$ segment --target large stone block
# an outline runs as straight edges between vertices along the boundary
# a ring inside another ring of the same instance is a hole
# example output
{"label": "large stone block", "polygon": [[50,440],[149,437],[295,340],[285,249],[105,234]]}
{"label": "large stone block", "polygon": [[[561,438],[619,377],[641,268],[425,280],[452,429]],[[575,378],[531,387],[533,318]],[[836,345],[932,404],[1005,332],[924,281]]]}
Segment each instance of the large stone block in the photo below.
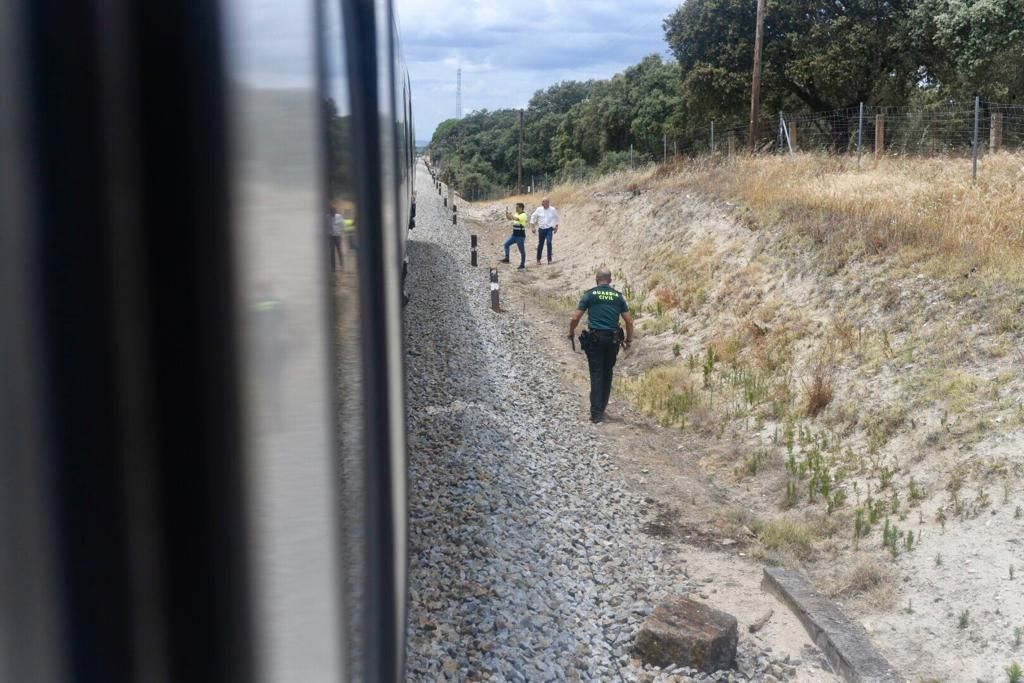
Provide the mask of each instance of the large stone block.
{"label": "large stone block", "polygon": [[708,673],[734,667],[738,637],[736,618],[688,597],[671,596],[653,610],[635,637],[634,650],[643,661],[661,667],[672,665],[696,668]]}
{"label": "large stone block", "polygon": [[818,647],[822,650],[832,667],[847,680],[862,683],[900,683],[904,679],[875,648],[862,625],[846,616],[833,601],[816,591],[808,580],[799,571],[781,568],[765,568],[761,587],[787,604],[799,618]]}

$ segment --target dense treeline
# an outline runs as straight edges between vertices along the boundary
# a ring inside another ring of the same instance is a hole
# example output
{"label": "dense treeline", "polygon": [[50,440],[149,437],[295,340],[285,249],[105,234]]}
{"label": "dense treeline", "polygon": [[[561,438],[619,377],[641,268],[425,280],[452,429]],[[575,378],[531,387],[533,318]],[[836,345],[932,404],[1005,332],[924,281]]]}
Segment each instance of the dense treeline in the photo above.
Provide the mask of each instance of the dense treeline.
{"label": "dense treeline", "polygon": [[[1000,102],[1024,101],[1024,0],[767,0],[762,85],[762,108],[769,116],[777,111],[824,111],[854,107],[857,103],[933,107],[978,96]],[[532,96],[524,115],[523,182],[533,177],[573,177],[611,170],[627,163],[631,144],[639,161],[660,157],[664,138],[683,140],[705,136],[710,120],[722,128],[747,125],[756,7],[755,0],[688,0],[664,21],[666,40],[677,61],[666,63],[654,55],[607,80],[559,83]],[[462,119],[445,121],[437,128],[428,150],[446,178],[468,195],[482,196],[516,184],[519,130],[518,111],[475,112]]]}

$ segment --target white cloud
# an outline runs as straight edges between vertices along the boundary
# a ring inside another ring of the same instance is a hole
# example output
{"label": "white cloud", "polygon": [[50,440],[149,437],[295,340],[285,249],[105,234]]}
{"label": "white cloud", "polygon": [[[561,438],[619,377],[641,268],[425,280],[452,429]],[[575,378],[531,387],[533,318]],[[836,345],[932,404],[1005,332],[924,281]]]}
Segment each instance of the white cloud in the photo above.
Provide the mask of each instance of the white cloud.
{"label": "white cloud", "polygon": [[[524,107],[534,92],[563,80],[607,78],[642,59],[647,54],[666,51],[661,23],[682,0],[534,0],[528,4],[506,0],[394,0],[413,91],[414,113],[419,139],[429,139],[438,123],[455,115],[456,70],[461,66],[463,74],[463,112]],[[233,77],[261,87],[312,87],[314,51],[312,3],[287,0],[224,0],[230,26],[229,53]]]}
{"label": "white cloud", "polygon": [[661,22],[680,5],[680,0],[641,0],[637,2],[617,2],[610,0],[535,0],[531,3],[513,3],[494,0],[395,0],[402,34],[403,47],[411,78],[418,139],[428,139],[438,123],[455,115],[456,68],[463,67],[463,111],[524,107],[534,92],[563,80],[581,80],[610,77],[653,52],[666,52]]}

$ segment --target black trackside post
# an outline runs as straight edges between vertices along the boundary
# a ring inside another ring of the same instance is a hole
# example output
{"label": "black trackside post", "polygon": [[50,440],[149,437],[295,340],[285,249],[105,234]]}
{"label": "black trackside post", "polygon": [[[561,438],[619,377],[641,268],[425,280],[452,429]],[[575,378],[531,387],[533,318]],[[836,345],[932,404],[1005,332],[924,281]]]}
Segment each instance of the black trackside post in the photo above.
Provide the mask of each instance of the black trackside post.
{"label": "black trackside post", "polygon": [[500,312],[499,299],[499,295],[498,272],[496,268],[490,268],[490,275],[491,305],[492,310],[496,312]]}
{"label": "black trackside post", "polygon": [[477,257],[478,259],[477,244],[477,235],[473,234],[471,237],[471,265],[475,268],[478,264]]}
{"label": "black trackside post", "polygon": [[452,218],[452,223],[453,225],[457,224],[457,214],[453,213]]}
{"label": "black trackside post", "polygon": [[443,203],[444,207],[447,207],[448,204],[447,197],[444,197],[443,199]]}

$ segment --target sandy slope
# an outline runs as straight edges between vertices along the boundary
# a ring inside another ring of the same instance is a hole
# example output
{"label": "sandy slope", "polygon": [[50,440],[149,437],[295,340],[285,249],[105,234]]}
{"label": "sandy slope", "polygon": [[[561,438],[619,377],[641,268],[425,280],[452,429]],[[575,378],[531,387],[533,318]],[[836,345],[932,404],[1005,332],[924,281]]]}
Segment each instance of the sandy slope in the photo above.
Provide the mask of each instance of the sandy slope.
{"label": "sandy slope", "polygon": [[[655,367],[672,369],[683,383],[701,376],[682,369],[691,353],[699,359],[710,344],[730,355],[715,368],[723,377],[734,368],[761,369],[776,349],[773,377],[785,377],[793,396],[781,415],[760,405],[730,414],[731,397],[687,416],[687,426],[663,428],[623,405],[623,390],[614,395],[612,408],[621,413],[622,458],[634,464],[631,475],[669,510],[664,520],[673,539],[706,547],[700,561],[727,573],[716,597],[738,611],[762,609],[761,601],[745,608],[744,601],[756,591],[756,568],[749,556],[801,565],[869,628],[881,650],[910,680],[1002,680],[1011,660],[1024,661],[1024,645],[1014,646],[1014,627],[1024,627],[1024,519],[1017,518],[1024,462],[1020,371],[1024,363],[1017,333],[995,325],[989,311],[999,292],[974,280],[939,281],[915,271],[914,264],[865,259],[828,273],[814,249],[778,226],[751,226],[742,208],[686,192],[670,177],[648,171],[610,177],[590,186],[555,189],[551,198],[562,214],[562,226],[554,241],[556,264],[535,267],[530,243],[526,273],[501,270],[506,303],[530,310],[550,331],[551,345],[558,345],[572,301],[590,284],[594,268],[606,263],[644,306],[641,341],[618,368],[623,377],[639,378]],[[846,501],[833,513],[802,495],[792,510],[782,510],[787,480],[786,451],[778,438],[788,425],[837,443],[832,470],[842,469]],[[901,536],[896,556],[881,547],[882,518],[855,544],[853,537],[855,509],[872,499],[889,501],[895,490],[898,511],[884,513],[902,531],[912,530],[916,543],[908,551]],[[809,525],[815,535],[811,552],[799,556],[771,547],[742,523],[752,513],[757,520],[790,519]],[[483,266],[498,258],[505,234],[503,203],[459,206],[482,235]],[[817,417],[806,417],[802,408],[815,366],[826,357],[834,398]],[[584,387],[583,365],[567,355],[567,380]],[[765,453],[756,474],[742,469],[753,452]],[[702,472],[706,481],[695,489],[693,472]],[[651,311],[662,300],[661,316]]]}

